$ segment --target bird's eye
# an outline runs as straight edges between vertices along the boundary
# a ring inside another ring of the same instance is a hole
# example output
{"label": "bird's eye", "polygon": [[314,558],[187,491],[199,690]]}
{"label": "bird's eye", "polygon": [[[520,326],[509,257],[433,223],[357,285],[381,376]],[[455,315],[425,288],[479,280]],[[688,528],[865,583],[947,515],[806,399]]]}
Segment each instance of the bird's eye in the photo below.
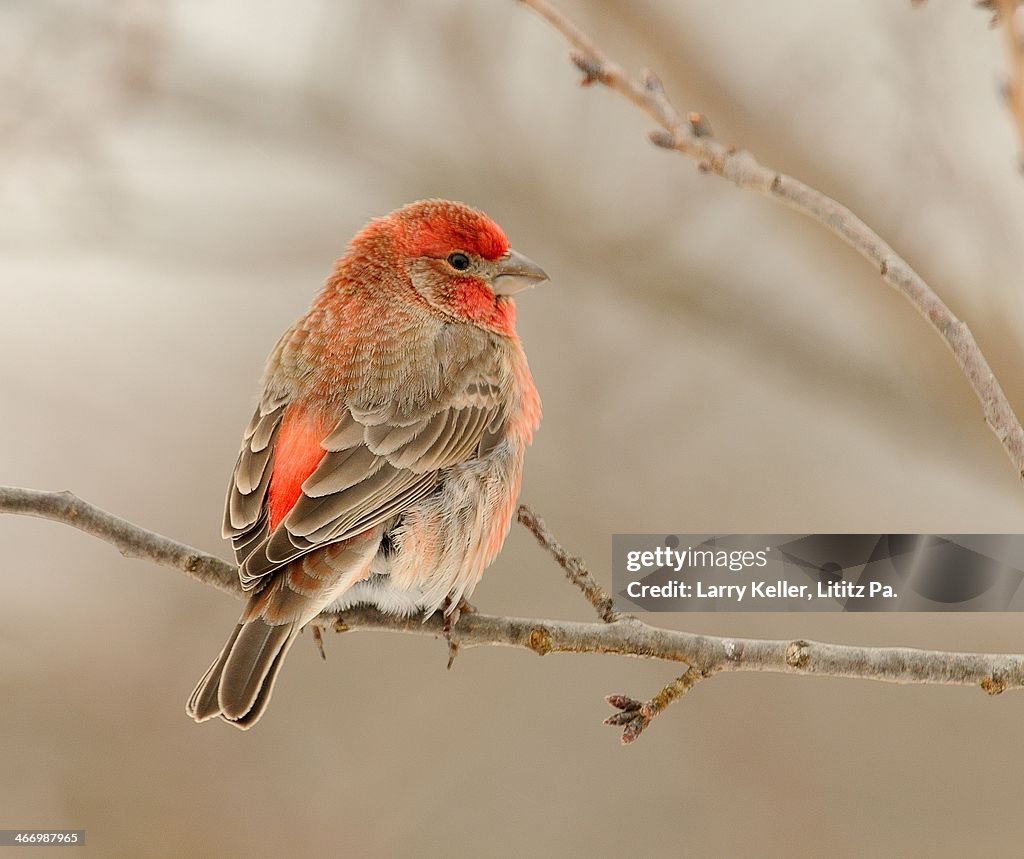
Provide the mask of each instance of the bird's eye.
{"label": "bird's eye", "polygon": [[468,270],[471,264],[471,260],[466,254],[459,252],[451,253],[447,258],[447,262],[457,271],[464,271]]}

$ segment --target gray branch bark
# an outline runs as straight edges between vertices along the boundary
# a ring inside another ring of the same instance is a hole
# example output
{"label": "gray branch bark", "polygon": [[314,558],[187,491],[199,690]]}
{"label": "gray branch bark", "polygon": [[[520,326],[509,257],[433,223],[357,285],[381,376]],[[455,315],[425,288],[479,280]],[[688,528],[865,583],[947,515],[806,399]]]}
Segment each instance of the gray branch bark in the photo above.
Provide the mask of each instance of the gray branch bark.
{"label": "gray branch bark", "polygon": [[[764,640],[702,635],[654,627],[631,616],[615,615],[611,622],[589,622],[497,616],[474,612],[464,613],[451,634],[460,647],[503,646],[523,648],[542,656],[552,653],[601,653],[626,655],[686,664],[705,677],[718,672],[758,671],[866,679],[895,683],[979,686],[991,694],[1024,687],[1024,655],[963,653],[902,648],[861,647],[802,640]],[[0,486],[0,512],[33,516],[67,524],[112,544],[128,557],[147,560],[185,573],[190,577],[240,598],[244,596],[233,564],[101,510],[69,492],[53,492]],[[318,624],[338,631],[375,629],[444,638],[441,618],[436,614],[425,622],[420,618],[396,618],[365,607],[346,611],[343,616],[321,615]],[[528,518],[536,520],[535,514],[526,509]],[[600,612],[606,605],[599,596]]]}
{"label": "gray branch bark", "polygon": [[661,126],[649,135],[653,144],[694,158],[701,170],[732,181],[738,187],[769,196],[805,215],[827,228],[875,266],[885,283],[899,291],[928,322],[951,351],[980,402],[986,423],[998,438],[1019,476],[1024,477],[1024,430],[967,325],[959,320],[922,278],[901,256],[848,208],[819,191],[794,178],[761,165],[751,153],[723,143],[715,137],[705,116],[690,112],[684,120],[670,102],[658,77],[647,70],[635,81],[618,64],[610,60],[587,33],[546,0],[518,0],[549,22],[572,47],[571,59],[583,74],[583,85],[599,83],[625,97]]}

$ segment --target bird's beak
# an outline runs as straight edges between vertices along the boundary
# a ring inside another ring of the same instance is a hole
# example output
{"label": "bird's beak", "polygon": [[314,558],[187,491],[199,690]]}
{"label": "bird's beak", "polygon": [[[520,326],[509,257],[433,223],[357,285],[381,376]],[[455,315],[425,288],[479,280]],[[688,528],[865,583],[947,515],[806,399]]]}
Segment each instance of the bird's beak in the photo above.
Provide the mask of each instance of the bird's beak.
{"label": "bird's beak", "polygon": [[497,295],[510,296],[548,279],[546,273],[535,263],[524,255],[510,249],[506,254],[499,259],[496,273],[492,282],[493,291]]}

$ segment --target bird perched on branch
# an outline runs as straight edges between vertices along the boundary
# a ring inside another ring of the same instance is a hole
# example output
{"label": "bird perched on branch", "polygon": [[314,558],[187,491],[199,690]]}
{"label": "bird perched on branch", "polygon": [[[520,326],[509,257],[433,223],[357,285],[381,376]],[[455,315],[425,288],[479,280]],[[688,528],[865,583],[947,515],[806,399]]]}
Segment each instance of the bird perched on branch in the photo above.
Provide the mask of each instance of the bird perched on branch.
{"label": "bird perched on branch", "polygon": [[223,531],[234,547],[242,588],[252,593],[233,634],[189,698],[186,711],[198,722],[217,716],[242,729],[250,728],[264,714],[280,667],[299,631],[323,610],[368,604],[398,616],[444,609],[448,622],[502,547],[516,507],[525,449],[540,421],[540,401],[515,329],[514,294],[547,278],[539,266],[510,248],[504,232],[484,214],[457,202],[429,200],[412,203],[368,224],[352,241],[307,314],[286,331],[267,360],[260,402],[246,430],[228,491]]}

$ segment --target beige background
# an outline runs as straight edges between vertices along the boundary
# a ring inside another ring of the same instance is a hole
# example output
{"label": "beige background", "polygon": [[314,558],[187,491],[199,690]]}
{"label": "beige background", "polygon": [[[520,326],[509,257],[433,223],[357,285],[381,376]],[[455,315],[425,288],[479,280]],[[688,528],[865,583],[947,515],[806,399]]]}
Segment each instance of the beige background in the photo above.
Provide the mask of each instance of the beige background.
{"label": "beige background", "polygon": [[[280,331],[303,311],[347,240],[367,219],[422,196],[459,198],[487,210],[552,279],[520,302],[520,329],[545,405],[545,421],[528,458],[524,496],[607,583],[611,532],[1020,531],[1024,491],[943,345],[858,256],[801,216],[694,170],[694,165],[644,142],[650,123],[608,91],[579,89],[559,37],[511,0],[375,2],[18,2],[0,5],[0,482],[75,491],[108,509],[213,552],[226,553],[218,535],[223,493],[265,356]],[[53,523],[0,518],[0,825],[87,828],[84,855],[113,856],[924,855],[1015,854],[1024,835],[1024,695],[739,674],[704,684],[627,750],[602,723],[610,691],[647,697],[674,675],[671,666],[612,657],[547,656],[494,648],[465,652],[449,674],[442,642],[378,632],[328,638],[325,665],[305,637],[292,654],[268,716],[251,734],[186,719],[183,701],[232,626],[239,606],[216,592]],[[629,68],[656,67],[679,108],[705,110],[719,136],[836,196],[878,229],[971,326],[1018,409],[1024,406],[1021,354],[1024,187],[1010,125],[998,98],[1002,42],[968,2],[933,2],[914,12],[906,2],[564,2]],[[654,617],[657,622],[716,633],[979,650],[1024,650],[1024,624],[1018,616],[699,615]],[[518,527],[474,599],[487,612],[589,619],[590,609]]]}

